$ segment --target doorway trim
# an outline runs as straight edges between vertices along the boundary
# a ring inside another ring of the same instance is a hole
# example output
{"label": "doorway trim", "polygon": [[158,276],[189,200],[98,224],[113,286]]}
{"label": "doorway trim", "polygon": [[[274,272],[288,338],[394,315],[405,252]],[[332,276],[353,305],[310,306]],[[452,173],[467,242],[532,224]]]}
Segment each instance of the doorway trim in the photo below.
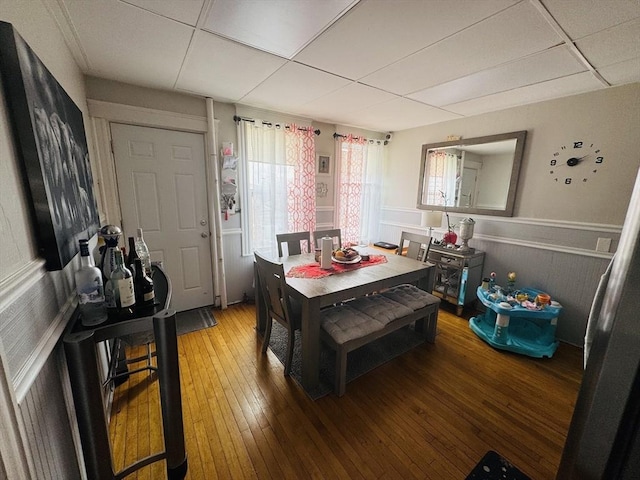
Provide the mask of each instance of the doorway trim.
{"label": "doorway trim", "polygon": [[[91,165],[95,172],[94,179],[96,185],[100,220],[101,224],[109,221],[122,225],[122,217],[116,177],[115,159],[113,155],[110,123],[117,123],[195,133],[204,135],[205,161],[205,169],[208,183],[216,177],[215,165],[210,164],[218,158],[208,138],[209,122],[207,117],[179,113],[90,99],[87,99],[89,115],[89,125],[95,145],[91,146]],[[223,251],[215,243],[222,232],[215,232],[209,238],[209,246],[211,251],[212,273],[214,288],[214,304],[220,303],[226,308],[226,293],[220,295],[216,293],[222,288],[226,291],[224,275],[218,274],[217,264],[221,259],[219,253]],[[209,184],[207,190],[207,201],[209,205],[209,225],[219,225],[214,218],[220,212],[213,212],[216,204],[213,185]],[[214,120],[213,131],[219,121]]]}

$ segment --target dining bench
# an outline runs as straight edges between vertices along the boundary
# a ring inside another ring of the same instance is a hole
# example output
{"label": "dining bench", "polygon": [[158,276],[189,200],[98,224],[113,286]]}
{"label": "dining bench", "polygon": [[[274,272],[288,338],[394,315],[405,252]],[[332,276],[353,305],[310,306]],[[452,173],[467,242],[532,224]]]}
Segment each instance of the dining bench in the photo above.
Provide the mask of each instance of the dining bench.
{"label": "dining bench", "polygon": [[338,396],[344,395],[346,388],[346,370],[348,353],[362,346],[415,322],[416,332],[423,332],[427,341],[433,344],[435,340],[440,299],[410,284],[404,284],[379,293],[360,297],[324,310],[321,317],[321,340],[336,352],[335,384],[334,389]]}

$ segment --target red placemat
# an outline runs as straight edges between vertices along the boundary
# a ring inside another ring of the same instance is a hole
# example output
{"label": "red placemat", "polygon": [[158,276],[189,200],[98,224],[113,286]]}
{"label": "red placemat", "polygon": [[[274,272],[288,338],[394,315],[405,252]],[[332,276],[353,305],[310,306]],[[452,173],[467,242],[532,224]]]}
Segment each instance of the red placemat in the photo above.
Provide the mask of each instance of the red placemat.
{"label": "red placemat", "polygon": [[386,255],[371,255],[368,261],[363,260],[360,262],[353,264],[344,264],[332,262],[332,269],[321,269],[318,263],[313,263],[292,267],[286,274],[287,277],[300,278],[320,278],[332,275],[350,271],[387,262]]}

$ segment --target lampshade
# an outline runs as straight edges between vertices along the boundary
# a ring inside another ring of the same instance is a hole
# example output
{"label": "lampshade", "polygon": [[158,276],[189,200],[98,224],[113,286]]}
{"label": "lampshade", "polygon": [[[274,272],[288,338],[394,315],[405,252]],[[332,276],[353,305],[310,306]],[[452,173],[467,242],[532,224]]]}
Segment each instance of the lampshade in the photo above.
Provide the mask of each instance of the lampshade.
{"label": "lampshade", "polygon": [[442,212],[428,211],[422,212],[422,221],[421,223],[423,227],[433,228],[436,227],[440,227],[442,223]]}

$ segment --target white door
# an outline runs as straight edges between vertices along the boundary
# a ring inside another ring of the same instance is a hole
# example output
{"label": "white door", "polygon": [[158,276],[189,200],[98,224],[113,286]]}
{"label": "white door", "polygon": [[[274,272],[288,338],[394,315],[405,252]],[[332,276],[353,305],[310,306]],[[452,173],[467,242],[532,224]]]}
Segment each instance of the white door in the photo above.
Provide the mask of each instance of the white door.
{"label": "white door", "polygon": [[162,261],[165,269],[172,282],[172,294],[171,309],[181,311],[213,304],[213,286],[207,200],[204,141],[203,135],[198,134],[119,124],[111,124],[111,128],[124,235],[124,245],[128,247],[127,238],[135,235],[136,228],[142,228],[145,240],[149,248],[152,261]]}

